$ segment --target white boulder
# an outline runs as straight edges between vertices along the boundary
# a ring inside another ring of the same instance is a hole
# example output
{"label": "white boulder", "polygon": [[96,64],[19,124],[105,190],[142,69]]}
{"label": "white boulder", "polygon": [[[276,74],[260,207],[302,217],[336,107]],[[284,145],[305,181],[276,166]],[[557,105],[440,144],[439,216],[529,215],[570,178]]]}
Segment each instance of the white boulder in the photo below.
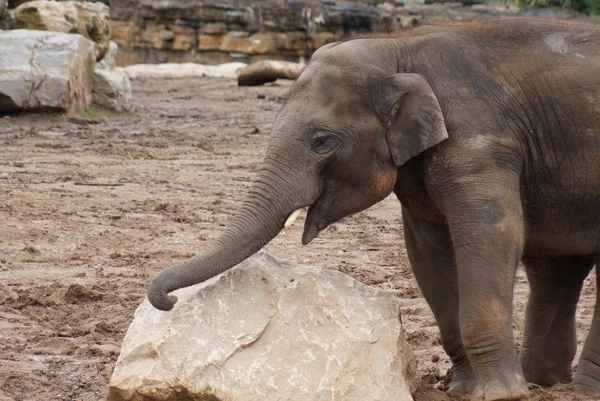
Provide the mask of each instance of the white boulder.
{"label": "white boulder", "polygon": [[131,65],[124,67],[116,68],[125,72],[131,78],[180,78],[201,77],[206,76],[210,77],[237,78],[237,71],[247,65],[245,63],[237,62],[232,62],[214,66],[192,63],[143,64]]}
{"label": "white boulder", "polygon": [[96,68],[108,70],[114,70],[116,67],[116,60],[118,49],[118,45],[114,41],[110,41],[107,53],[105,55],[102,60],[97,63]]}
{"label": "white boulder", "polygon": [[94,56],[94,46],[92,42],[80,35],[59,33],[46,31],[10,30],[0,32],[0,94],[0,112],[9,112],[23,110],[51,110],[77,113],[85,110],[92,103],[92,84],[95,63]]}
{"label": "white boulder", "polygon": [[110,382],[108,401],[192,399],[197,400],[257,401],[274,400],[297,401],[408,401],[418,382],[415,360],[411,349],[404,338],[397,298],[383,291],[364,285],[340,272],[293,264],[260,253],[230,271],[199,285],[176,291],[179,301],[171,312],[162,312],[153,308],[146,299],[139,307],[123,341],[120,355]]}
{"label": "white boulder", "polygon": [[97,104],[119,112],[130,111],[132,104],[132,92],[131,83],[129,77],[123,71],[96,69],[93,81],[93,101]]}
{"label": "white boulder", "polygon": [[77,33],[95,42],[96,61],[102,59],[108,50],[110,41],[108,24],[109,12],[108,6],[99,2],[73,1],[45,1],[37,0],[27,2],[20,5],[11,12],[11,17],[15,28],[22,29],[43,30],[67,33]]}

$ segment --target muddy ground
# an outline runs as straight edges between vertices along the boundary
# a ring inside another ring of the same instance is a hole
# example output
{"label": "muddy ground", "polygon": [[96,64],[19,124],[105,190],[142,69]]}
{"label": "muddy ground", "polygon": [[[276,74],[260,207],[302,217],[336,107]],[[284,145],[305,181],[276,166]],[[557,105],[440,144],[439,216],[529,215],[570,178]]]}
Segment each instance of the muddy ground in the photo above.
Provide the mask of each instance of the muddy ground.
{"label": "muddy ground", "polygon": [[[203,244],[218,235],[237,207],[262,159],[272,122],[281,105],[279,99],[290,87],[289,81],[260,88],[238,88],[234,80],[204,78],[200,79],[134,80],[135,112],[125,115],[103,114],[69,118],[58,114],[25,115],[0,118],[0,395],[15,400],[104,400],[119,348],[134,311],[143,298],[149,278],[165,266],[194,254]],[[411,274],[403,241],[399,204],[392,196],[370,209],[333,225],[308,247],[300,246],[302,221],[281,234],[266,249],[275,255],[347,273],[362,282],[395,293],[402,304],[404,327],[417,356],[420,370],[425,376],[418,400],[448,399],[433,386],[441,386],[450,364],[442,349],[434,319]],[[588,278],[578,312],[579,348],[589,327],[595,298],[595,286]],[[514,329],[520,346],[528,284],[521,269],[516,289]],[[588,400],[592,398],[574,395],[568,386],[533,392],[533,400]]]}

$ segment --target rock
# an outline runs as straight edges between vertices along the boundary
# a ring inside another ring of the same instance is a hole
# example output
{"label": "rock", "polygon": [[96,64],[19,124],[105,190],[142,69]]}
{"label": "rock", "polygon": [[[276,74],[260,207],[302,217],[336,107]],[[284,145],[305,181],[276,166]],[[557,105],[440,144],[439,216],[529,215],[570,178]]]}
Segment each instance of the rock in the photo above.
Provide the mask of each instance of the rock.
{"label": "rock", "polygon": [[246,55],[268,55],[272,58],[309,57],[315,49],[332,40],[368,32],[387,32],[400,26],[397,20],[391,13],[392,7],[379,8],[356,1],[350,1],[351,5],[336,6],[333,2],[298,0],[291,3],[280,0],[238,0],[234,2],[163,0],[159,2],[152,0],[111,0],[111,35],[125,53],[159,54],[169,60],[194,61],[199,53],[221,53],[218,57],[228,56],[232,59]]}
{"label": "rock", "polygon": [[142,64],[130,65],[125,67],[117,68],[117,70],[125,72],[131,79],[140,77],[149,78],[172,78],[195,77],[200,77],[204,76],[230,78],[236,78],[238,70],[246,66],[246,63],[232,62],[214,66],[191,63],[186,63],[178,64],[174,63],[160,64]]}
{"label": "rock", "polygon": [[44,30],[68,33],[78,33],[91,40],[96,44],[96,60],[100,60],[107,53],[109,46],[109,30],[108,21],[109,7],[99,2],[71,1],[58,2],[46,1],[31,1],[20,5],[10,13],[15,28],[21,29]]}
{"label": "rock", "polygon": [[166,25],[159,24],[157,25],[148,25],[145,30],[141,31],[141,44],[157,49],[165,48],[167,43],[172,43],[175,35],[171,30],[166,29]]}
{"label": "rock", "polygon": [[251,54],[258,54],[275,53],[277,50],[276,41],[273,34],[265,33],[257,33],[252,35],[248,38],[246,47],[244,52]]}
{"label": "rock", "polygon": [[211,35],[199,34],[198,37],[198,49],[202,51],[210,51],[219,50],[223,41],[223,35]]}
{"label": "rock", "polygon": [[0,0],[0,19],[1,21],[4,17],[4,13],[6,9],[8,4],[8,0]]}
{"label": "rock", "polygon": [[130,111],[132,104],[132,96],[131,83],[127,74],[122,71],[96,69],[93,81],[93,101],[100,105],[119,112]]}
{"label": "rock", "polygon": [[225,23],[219,22],[221,23],[209,23],[201,25],[199,29],[199,32],[203,34],[216,35],[222,35],[226,33],[227,31],[227,26]]}
{"label": "rock", "polygon": [[0,112],[9,112],[23,110],[51,110],[75,113],[84,111],[92,103],[92,83],[94,71],[94,46],[92,42],[80,35],[66,34],[46,31],[13,30],[0,32],[0,49],[11,57],[0,57]]}
{"label": "rock", "polygon": [[119,21],[109,20],[111,39],[115,41],[120,48],[129,47],[141,47],[140,39],[141,33],[141,27],[132,22],[128,21]]}
{"label": "rock", "polygon": [[96,63],[96,69],[114,70],[116,66],[116,59],[118,50],[118,46],[115,42],[111,41],[109,43],[109,47],[107,52],[100,62]]}
{"label": "rock", "polygon": [[192,399],[197,400],[260,401],[268,400],[307,401],[343,400],[348,401],[409,401],[419,382],[414,355],[403,334],[398,300],[385,291],[364,285],[340,272],[299,265],[260,253],[231,270],[202,284],[176,291],[179,300],[173,311],[167,313],[155,310],[146,299],[138,308],[122,344],[121,353],[110,381],[108,401]]}
{"label": "rock", "polygon": [[173,50],[184,51],[191,50],[194,45],[194,40],[195,32],[193,28],[188,27],[174,26],[172,29],[174,35],[172,47]]}
{"label": "rock", "polygon": [[248,39],[249,33],[247,32],[233,31],[235,32],[230,32],[224,36],[219,47],[219,51],[228,52],[241,53],[246,52],[248,45]]}
{"label": "rock", "polygon": [[238,86],[256,86],[275,81],[280,78],[285,79],[296,79],[300,74],[303,68],[301,64],[290,62],[271,60],[263,60],[251,64],[241,69],[238,74]]}

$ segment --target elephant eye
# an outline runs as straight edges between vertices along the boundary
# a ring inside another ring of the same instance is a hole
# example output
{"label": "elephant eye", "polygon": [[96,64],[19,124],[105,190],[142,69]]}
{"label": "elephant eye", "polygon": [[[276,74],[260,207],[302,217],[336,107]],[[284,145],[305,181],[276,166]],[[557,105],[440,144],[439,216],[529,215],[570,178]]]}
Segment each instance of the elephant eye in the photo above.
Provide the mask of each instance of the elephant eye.
{"label": "elephant eye", "polygon": [[332,133],[326,132],[318,132],[314,134],[311,140],[311,150],[318,154],[324,154],[329,153],[336,149],[342,143],[338,136]]}

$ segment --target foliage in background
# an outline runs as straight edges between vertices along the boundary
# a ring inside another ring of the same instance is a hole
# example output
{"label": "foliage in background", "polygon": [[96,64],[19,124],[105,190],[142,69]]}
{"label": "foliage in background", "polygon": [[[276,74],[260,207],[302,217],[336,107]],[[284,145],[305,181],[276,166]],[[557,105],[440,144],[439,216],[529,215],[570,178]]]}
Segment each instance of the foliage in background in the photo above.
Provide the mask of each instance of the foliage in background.
{"label": "foliage in background", "polygon": [[560,6],[589,15],[600,15],[600,0],[515,0],[516,5],[527,5],[536,7],[553,6]]}
{"label": "foliage in background", "polygon": [[522,6],[526,5],[535,7],[556,6],[560,6],[564,5],[562,0],[515,0],[515,3],[520,6]]}
{"label": "foliage in background", "polygon": [[579,11],[588,15],[600,15],[600,0],[565,0],[563,6],[566,8],[571,8],[574,10]]}

